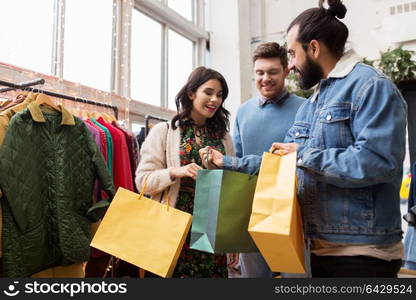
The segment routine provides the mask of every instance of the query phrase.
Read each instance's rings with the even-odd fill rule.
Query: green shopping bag
[[[196,189],[194,201],[193,220],[190,239],[190,248],[210,253],[222,254],[226,253],[249,252],[258,251],[253,241],[248,232],[248,225],[252,208],[252,203],[257,180],[257,176],[232,171],[222,170],[199,170],[196,182]]]

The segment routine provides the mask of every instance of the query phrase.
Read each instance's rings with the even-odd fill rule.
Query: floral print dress
[[[194,250],[189,248],[190,243],[190,234],[188,234],[173,275],[173,277],[188,278],[214,278],[227,278],[226,255],[216,255]],[[193,162],[202,166],[201,160],[199,154],[199,150],[207,146],[211,146],[225,155],[225,150],[221,140],[214,134],[209,133],[206,127],[197,127],[190,120],[182,127],[182,131],[180,145],[180,155],[181,167]],[[181,179],[181,186],[176,205],[176,208],[192,214],[193,212],[195,189],[195,180],[189,177]]]

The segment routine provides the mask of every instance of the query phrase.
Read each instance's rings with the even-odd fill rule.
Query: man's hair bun
[[[342,19],[345,17],[347,10],[345,6],[342,2],[341,0],[327,0],[328,6],[330,7],[326,10],[330,13],[335,17]]]

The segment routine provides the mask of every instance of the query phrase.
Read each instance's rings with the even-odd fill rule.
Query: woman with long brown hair
[[[195,194],[195,178],[202,165],[198,150],[208,146],[212,147],[224,154],[233,155],[232,139],[228,133],[229,121],[229,112],[224,108],[223,104],[228,95],[228,86],[223,76],[217,71],[203,67],[198,67],[191,73],[187,82],[176,96],[176,103],[178,114],[168,123],[160,123],[152,128],[142,147],[141,154],[141,160],[136,173],[136,185],[140,191],[143,187],[145,180],[147,180],[146,193],[151,195],[153,199],[164,202],[168,199],[171,206],[192,214]],[[209,277],[227,277],[227,260],[225,255],[214,255],[189,249],[189,235],[188,235],[172,277]],[[164,190],[169,190],[167,199],[163,199]]]

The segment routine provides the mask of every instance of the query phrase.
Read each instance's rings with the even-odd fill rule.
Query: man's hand
[[[269,151],[269,152],[273,152],[271,153],[282,156],[283,155],[289,154],[296,151],[298,147],[298,144],[294,143],[273,143]]]
[[[172,168],[170,169],[169,174],[172,180],[176,179],[177,178],[192,177],[190,178],[196,179],[197,173],[197,171],[202,169],[200,166],[194,163],[190,163],[190,164],[180,167]]]
[[[202,163],[205,167],[209,169],[209,167],[207,164],[207,154],[208,156],[208,162],[209,162],[213,163],[216,167],[221,168],[223,167],[223,157],[222,153],[208,146],[199,150],[199,154],[201,158]]]

